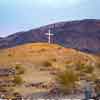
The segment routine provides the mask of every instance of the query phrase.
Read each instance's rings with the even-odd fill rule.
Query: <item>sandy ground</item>
[[[26,100],[27,99],[32,100],[63,100],[68,99],[66,100],[71,99],[75,99],[73,100],[77,99],[75,100],[80,99],[80,100],[84,99],[84,94],[77,94],[73,95],[75,94],[69,95],[55,95],[57,94],[53,95],[50,95],[46,92],[37,92],[39,93],[35,93],[31,95],[27,96]]]

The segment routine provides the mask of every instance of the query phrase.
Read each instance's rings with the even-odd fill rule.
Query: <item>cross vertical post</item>
[[[50,29],[49,28],[48,33],[45,34],[48,36],[48,43],[51,44],[51,36],[55,35],[53,34],[52,34]]]

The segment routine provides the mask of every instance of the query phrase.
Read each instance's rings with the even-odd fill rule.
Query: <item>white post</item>
[[[48,42],[50,45],[51,41],[51,31],[49,29],[48,34],[49,32],[48,37]]]
[[[45,34],[48,36],[48,43],[51,44],[51,36],[55,35],[51,33],[50,29],[49,28],[48,33]]]

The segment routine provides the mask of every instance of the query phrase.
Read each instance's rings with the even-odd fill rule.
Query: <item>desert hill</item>
[[[75,48],[79,50],[87,52],[96,53],[100,52],[100,20],[92,19],[87,19],[83,20],[75,21],[61,22],[52,24],[44,26],[24,32],[19,32],[8,36],[2,39],[0,39],[0,48],[16,47],[14,46],[28,43],[43,42],[47,42],[47,36],[44,34],[48,32],[48,29],[51,29],[51,32],[55,34],[52,41],[53,42],[57,44],[59,44],[65,47],[70,48]]]
[[[66,68],[64,67],[71,66],[73,69],[75,65],[80,64],[85,64],[93,66],[95,68],[94,73],[95,74],[99,76],[100,75],[99,71],[95,67],[98,62],[99,62],[99,58],[98,57],[98,61],[96,56],[81,52],[74,49],[69,48],[65,48],[57,44],[39,43],[30,43],[32,44],[27,44],[14,47],[13,48],[3,49],[0,50],[0,70],[3,68],[17,68],[17,70],[22,70],[21,73],[24,73],[19,76],[22,78],[22,79],[24,83],[22,85],[18,85],[10,88],[14,91],[23,94],[21,95],[25,95],[38,92],[45,91],[50,91],[48,90],[52,87],[52,83],[54,79],[55,75],[58,70],[63,70]],[[21,69],[19,68],[23,68],[25,72]],[[3,77],[1,78],[4,78],[3,80],[6,78]]]
[[[32,44],[27,44],[18,46],[16,47],[5,49],[1,49],[0,52],[0,64],[8,64],[17,62],[16,63],[19,61],[20,62],[22,61],[23,62],[27,61],[28,63],[28,61],[34,63],[43,61],[48,60],[52,60],[50,61],[55,60],[56,62],[56,60],[60,62],[67,62],[68,59],[69,63],[72,62],[81,62],[79,61],[85,62],[89,62],[87,61],[93,62],[91,61],[95,62],[96,61],[94,57],[95,56],[89,55],[91,54],[81,52],[77,50],[69,48],[65,48],[61,46],[56,44],[40,43],[30,43]]]

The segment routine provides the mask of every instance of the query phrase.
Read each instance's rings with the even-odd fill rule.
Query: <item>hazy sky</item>
[[[27,30],[44,25],[55,22],[64,21],[74,20],[85,19],[99,19],[100,17],[100,12],[99,14],[100,6],[100,0],[0,0],[0,36],[7,36],[9,34],[15,33],[15,32]]]

